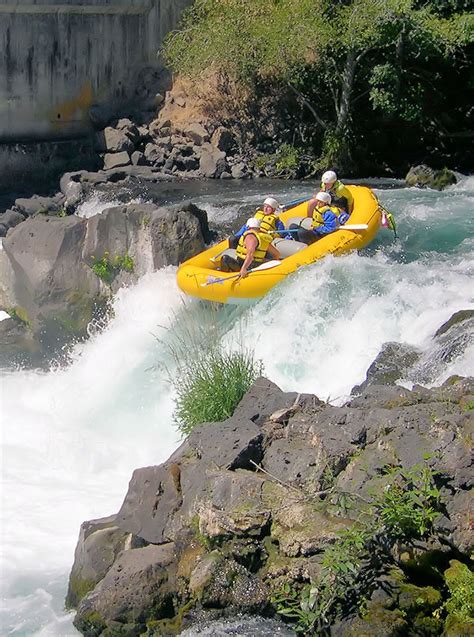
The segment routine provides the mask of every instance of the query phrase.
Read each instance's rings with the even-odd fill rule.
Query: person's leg
[[[298,231],[297,236],[297,240],[300,242],[307,243],[305,244],[310,245],[315,242],[318,238],[316,234],[310,230],[307,230],[301,227]]]
[[[241,268],[241,264],[235,259],[229,255],[222,255],[221,261],[220,270],[224,272],[238,272]]]
[[[231,235],[228,240],[229,242],[229,248],[236,249],[239,241],[239,239],[237,236],[233,235]]]

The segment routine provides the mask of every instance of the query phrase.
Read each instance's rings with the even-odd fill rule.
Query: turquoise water
[[[19,637],[71,637],[78,634],[63,607],[80,522],[118,511],[134,468],[164,461],[180,442],[172,420],[173,397],[162,366],[170,363],[167,343],[183,318],[206,325],[220,322],[230,348],[243,341],[252,347],[263,361],[266,375],[283,389],[311,392],[337,404],[344,400],[352,386],[364,380],[366,371],[386,340],[409,343],[423,352],[423,362],[404,383],[440,384],[451,374],[474,375],[473,342],[449,362],[439,360],[433,336],[437,328],[457,310],[473,308],[474,177],[441,193],[375,185],[379,198],[396,215],[399,239],[383,228],[372,245],[360,252],[335,259],[331,257],[297,272],[254,306],[246,308],[219,307],[210,312],[199,302],[185,300],[175,285],[175,267],[147,275],[135,287],[120,291],[115,300],[115,317],[104,331],[92,329],[90,341],[76,348],[70,365],[45,372],[13,371],[5,373],[2,380],[2,518],[1,575],[3,600],[0,619],[3,635]],[[176,193],[206,208],[213,221],[230,220],[244,201],[251,208],[272,191],[283,203],[308,194],[313,187],[305,183],[255,181],[236,184],[193,184],[192,191]],[[83,214],[96,214],[105,206],[94,196],[83,207]]]

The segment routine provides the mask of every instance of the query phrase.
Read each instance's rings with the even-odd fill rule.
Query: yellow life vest
[[[331,195],[332,201],[333,206],[339,206],[342,208],[346,209],[349,214],[352,210],[353,204],[353,197],[351,193],[347,187],[341,182],[338,179],[329,190],[325,190],[325,185],[321,182],[321,190],[327,192]]]
[[[272,236],[259,230],[252,230],[247,231],[240,237],[238,245],[236,249],[236,254],[238,258],[245,260],[247,253],[247,249],[245,245],[245,237],[252,233],[257,239],[257,246],[254,253],[253,260],[255,262],[262,262],[265,258],[268,247],[272,241]]]
[[[254,218],[261,220],[261,224],[260,227],[261,231],[266,232],[274,232],[276,229],[276,222],[277,218],[275,214],[265,214],[263,211],[259,210],[254,214]]]
[[[312,216],[312,221],[311,228],[314,229],[318,228],[324,225],[323,213],[329,210],[335,214],[337,219],[341,211],[336,207],[326,205],[320,208],[316,207],[314,208]]]

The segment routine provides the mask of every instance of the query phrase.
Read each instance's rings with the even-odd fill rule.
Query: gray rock
[[[131,161],[132,165],[145,165],[146,163],[146,159],[143,153],[139,151],[134,151],[131,156]]]
[[[360,385],[356,386],[351,390],[351,394],[355,394],[360,393],[368,384],[385,385],[392,385],[401,378],[405,377],[409,370],[420,358],[420,352],[411,346],[404,344],[389,342],[383,344],[382,349],[368,369],[366,375],[365,381]]]
[[[121,152],[111,152],[104,155],[104,169],[108,170],[122,166],[126,166],[130,164],[130,157],[127,151]]]
[[[457,183],[457,180],[453,172],[445,168],[442,170],[434,170],[426,165],[422,164],[414,167],[411,167],[405,178],[406,185],[412,187],[429,187],[437,190],[441,190],[450,185]]]
[[[201,146],[205,142],[209,142],[209,135],[207,131],[201,123],[195,122],[191,122],[183,131],[186,136],[194,142],[197,146]]]
[[[214,131],[211,140],[211,144],[226,154],[228,154],[234,149],[236,144],[234,138],[228,129],[221,126]]]
[[[19,212],[10,209],[0,214],[0,222],[5,228],[7,230],[14,227],[23,221],[24,221],[24,216]]]
[[[144,155],[146,161],[152,164],[157,165],[163,165],[165,157],[164,156],[164,152],[163,148],[152,143],[148,143],[145,148]]]
[[[221,179],[232,179],[232,177],[231,173],[225,171],[221,173],[220,178]]]
[[[453,314],[448,321],[445,322],[436,332],[434,336],[435,338],[440,336],[449,331],[453,326],[463,322],[472,318],[474,318],[474,310],[462,310]]]
[[[46,213],[49,211],[56,211],[59,207],[56,199],[51,197],[44,197],[35,195],[30,198],[19,198],[15,200],[15,209],[24,216],[32,216],[39,213]],[[2,221],[0,222],[4,223],[6,222]]]
[[[279,389],[277,385],[265,378],[260,377],[247,392],[240,402],[235,411],[241,418],[245,418],[259,424],[263,423],[271,414],[280,409],[290,407],[294,404],[298,396],[297,392],[284,393]]]
[[[60,180],[60,189],[65,197],[65,202],[68,207],[72,207],[77,205],[81,201],[83,194],[82,186],[80,182],[82,174],[82,172],[77,172],[75,173],[65,173]]]
[[[81,526],[78,543],[76,547],[73,567],[70,574],[66,604],[67,608],[76,608],[83,597],[94,588],[99,581],[106,575],[121,551],[133,548],[132,535],[120,530],[114,523],[114,515],[103,519],[84,522]]]
[[[123,552],[106,575],[93,590],[81,602],[73,624],[85,635],[97,635],[105,629],[109,630],[111,634],[117,634],[118,628],[123,635],[137,635],[146,631],[146,622],[152,607],[154,620],[169,617],[169,607],[171,600],[172,582],[174,578],[172,563],[174,552],[174,544],[166,544],[159,546],[149,546]]]
[[[248,174],[247,167],[245,163],[241,162],[238,163],[231,167],[231,174],[234,179],[241,179],[245,178]]]
[[[203,144],[201,157],[200,160],[200,170],[204,177],[213,178],[219,178],[221,173],[225,171],[227,167],[225,159],[225,153],[217,149],[209,143]]]
[[[134,148],[134,144],[125,131],[125,129],[119,130],[111,127],[107,127],[100,133],[96,134],[96,146],[99,151],[108,153],[133,152]],[[136,127],[134,128],[134,133],[137,134]],[[119,120],[123,122],[124,120]]]
[[[262,442],[263,436],[260,428],[251,421],[236,415],[219,424],[218,429],[212,424],[205,424],[193,429],[186,441],[198,456],[214,463],[216,467],[234,470],[238,468],[244,468],[253,469],[251,462],[259,463],[262,456]]]

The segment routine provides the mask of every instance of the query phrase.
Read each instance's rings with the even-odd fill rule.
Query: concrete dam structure
[[[0,44],[2,52],[0,59],[0,143],[47,141],[76,138],[88,135],[92,130],[95,113],[119,110],[123,104],[136,103],[145,104],[154,98],[153,90],[159,82],[160,64],[156,54],[167,33],[177,26],[184,8],[192,4],[191,0],[35,0],[0,0]]]

